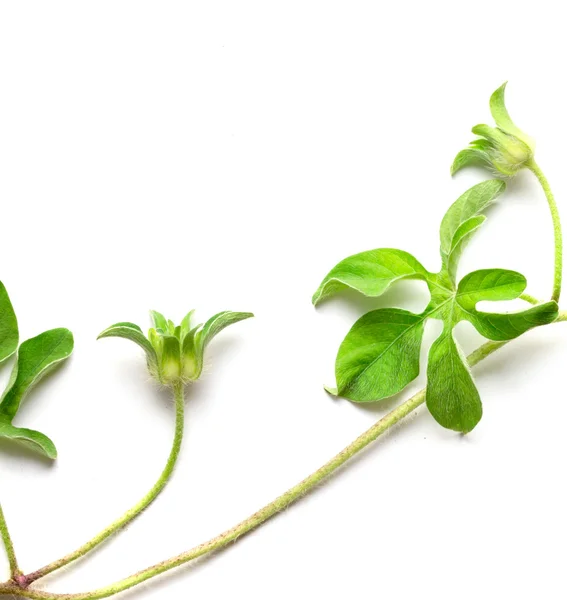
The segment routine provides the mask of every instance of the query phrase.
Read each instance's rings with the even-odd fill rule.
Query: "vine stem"
[[[22,575],[22,574],[19,568],[13,544],[2,507],[0,503],[0,535],[4,544],[8,558],[12,578],[15,578]]]
[[[142,499],[119,518],[89,541],[71,553],[25,576],[22,584],[26,586],[39,579],[59,569],[84,556],[120,529],[127,525],[152,503],[164,488],[172,474],[179,455],[182,442],[184,426],[184,387],[182,383],[174,385],[175,410],[176,414],[174,441],[166,465],[159,478],[151,489]]]
[[[90,592],[71,594],[57,594],[19,587],[12,583],[0,585],[0,595],[9,594],[34,600],[97,600],[109,597],[126,590],[211,552],[222,548],[257,527],[301,497],[358,453],[425,402],[425,390],[421,390],[385,416],[320,468],[309,476],[267,505],[243,521],[214,538],[174,557],[152,566],[110,585]],[[490,341],[481,346],[466,358],[471,368],[509,342],[494,342]],[[555,322],[567,321],[567,311],[561,311]]]
[[[536,177],[541,185],[545,194],[550,210],[553,223],[555,256],[554,279],[552,299],[558,302],[560,297],[562,281],[562,230],[558,208],[553,194],[548,181],[544,174],[533,158],[527,165]]]

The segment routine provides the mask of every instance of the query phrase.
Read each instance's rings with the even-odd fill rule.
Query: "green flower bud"
[[[118,323],[104,330],[98,337],[120,337],[132,340],[145,350],[149,373],[161,384],[168,386],[195,381],[202,375],[204,351],[209,342],[223,329],[229,325],[253,316],[251,313],[241,313],[225,311],[214,316],[203,325],[192,323],[194,311],[190,311],[178,326],[156,311],[150,311],[154,327],[149,330],[147,338],[138,326],[129,322]]]
[[[156,356],[156,367],[152,374],[160,383],[170,386],[180,381],[196,380],[200,374],[196,371],[192,371],[192,377],[185,377],[184,374],[182,350],[186,338],[192,340],[199,326],[190,331],[190,322],[193,310],[186,316],[180,326],[176,326],[171,320],[167,320],[157,311],[151,312],[155,327],[150,329],[148,333],[148,338]]]
[[[504,96],[506,84],[504,84],[493,93],[490,100],[490,109],[497,126],[496,128],[485,125],[478,125],[472,128],[472,132],[481,137],[470,143],[469,147],[457,153],[450,172],[454,174],[462,168],[473,164],[485,166],[497,174],[507,176],[513,176],[520,170],[528,165],[534,155],[535,145],[532,139],[519,129],[512,121],[505,106]]]

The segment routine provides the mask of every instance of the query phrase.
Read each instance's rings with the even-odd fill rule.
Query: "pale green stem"
[[[174,438],[172,448],[165,467],[157,481],[151,489],[141,500],[114,522],[89,541],[68,555],[24,577],[27,585],[48,574],[61,568],[82,557],[100,544],[109,537],[129,523],[153,502],[166,485],[172,473],[180,451],[183,436],[184,422],[184,385],[180,383],[174,386],[175,405],[176,417]]]
[[[0,504],[0,535],[4,544],[6,551],[8,557],[11,575],[12,578],[22,574],[20,570],[19,570],[16,556],[12,540],[8,528],[2,507]]]
[[[128,589],[213,551],[219,550],[238,538],[254,529],[304,495],[358,453],[425,402],[425,390],[421,390],[381,419],[324,465],[312,474],[251,516],[218,536],[183,553],[141,571],[113,584],[90,592],[73,594],[56,594],[28,589],[23,589],[11,584],[0,585],[0,595],[4,593],[36,600],[96,600],[109,597]],[[467,357],[470,367],[475,365],[509,342],[491,342],[484,344]],[[555,322],[567,321],[567,312],[561,312]]]
[[[553,287],[552,300],[559,301],[561,291],[562,277],[562,232],[558,208],[553,194],[550,187],[549,182],[533,158],[527,165],[537,178],[541,185],[547,199],[553,223],[555,255],[554,282]]]
[[[525,293],[520,295],[520,299],[525,301],[535,306],[536,305],[540,303],[540,301],[536,298],[535,297]]]

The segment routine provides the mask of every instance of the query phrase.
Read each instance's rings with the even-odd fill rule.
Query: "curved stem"
[[[172,473],[180,451],[183,436],[184,420],[184,388],[182,383],[174,385],[175,406],[176,416],[174,438],[172,448],[165,467],[157,481],[148,493],[136,504],[119,518],[93,538],[73,552],[58,560],[53,562],[30,574],[25,576],[24,585],[28,585],[44,576],[57,570],[80,558],[92,550],[109,537],[129,523],[153,502],[166,485]]]
[[[1,504],[0,506],[0,537],[1,537],[5,547],[9,562],[11,577],[14,578],[20,576],[21,572],[19,569],[17,560],[12,540],[10,535],[5,517],[3,511]]]
[[[425,390],[421,390],[381,419],[319,469],[270,503],[243,521],[214,538],[183,553],[148,568],[110,585],[90,592],[74,594],[56,594],[28,589],[23,589],[11,584],[0,585],[0,594],[10,594],[35,600],[97,600],[109,597],[133,587],[161,574],[187,563],[194,559],[221,548],[257,527],[301,497],[363,449],[425,402]],[[509,342],[494,342],[490,341],[481,346],[466,358],[471,368]],[[567,311],[562,311],[555,322],[567,321]]]
[[[547,199],[550,210],[553,223],[555,256],[554,281],[552,299],[558,302],[560,297],[562,280],[562,232],[558,208],[553,194],[550,187],[549,182],[533,158],[528,164],[528,168],[534,173],[541,185]]]
[[[529,294],[525,293],[521,294],[519,298],[530,304],[534,305],[534,306],[540,303],[538,299],[533,296]]]

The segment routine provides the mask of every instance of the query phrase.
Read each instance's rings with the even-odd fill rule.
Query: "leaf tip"
[[[329,394],[336,397],[338,396],[338,389],[335,387],[324,385],[324,390]]]

